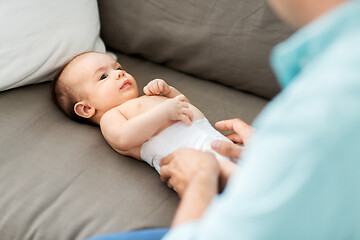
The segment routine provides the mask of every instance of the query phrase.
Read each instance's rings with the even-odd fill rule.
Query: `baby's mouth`
[[[125,80],[122,85],[120,89],[124,89],[131,85],[131,82],[129,80]]]

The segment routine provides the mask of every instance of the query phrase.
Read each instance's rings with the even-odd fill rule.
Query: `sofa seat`
[[[98,127],[73,122],[60,112],[51,101],[48,82],[5,91],[0,94],[1,151],[0,156],[0,239],[81,239],[102,234],[152,227],[169,227],[179,200],[177,194],[160,181],[158,173],[146,163],[118,154],[105,142]],[[193,104],[203,112],[212,124],[219,120],[236,117],[240,117],[250,124],[269,100],[213,82],[197,78],[161,65],[155,64],[141,58],[116,53],[118,60],[129,73],[137,80],[140,90],[153,78],[162,78],[187,96]]]

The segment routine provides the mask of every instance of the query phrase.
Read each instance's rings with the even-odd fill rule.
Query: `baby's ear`
[[[95,108],[91,106],[84,101],[82,101],[77,103],[76,103],[74,107],[74,110],[77,115],[84,118],[91,118],[95,113]]]

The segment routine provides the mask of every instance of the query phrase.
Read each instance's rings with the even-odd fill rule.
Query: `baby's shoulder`
[[[126,118],[119,108],[120,107],[115,107],[111,109],[104,113],[100,120],[100,126],[102,126],[106,125],[111,124],[115,121],[124,120],[126,120]]]
[[[108,111],[108,112],[112,111],[111,112],[119,111],[123,113],[127,111],[127,109],[132,108],[136,105],[140,104],[143,101],[139,98],[141,97],[137,97],[137,98],[132,99],[125,102],[115,107]]]

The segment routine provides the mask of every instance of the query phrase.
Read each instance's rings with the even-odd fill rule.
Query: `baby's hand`
[[[143,92],[148,96],[155,95],[162,95],[166,96],[170,91],[169,85],[163,80],[161,79],[155,79],[151,81],[143,88]]]
[[[183,95],[179,95],[174,98],[165,101],[161,107],[164,107],[168,115],[168,119],[171,120],[177,121],[178,120],[185,122],[187,125],[191,125],[194,116],[192,111],[189,108],[189,104],[185,102],[186,100],[185,96]]]

